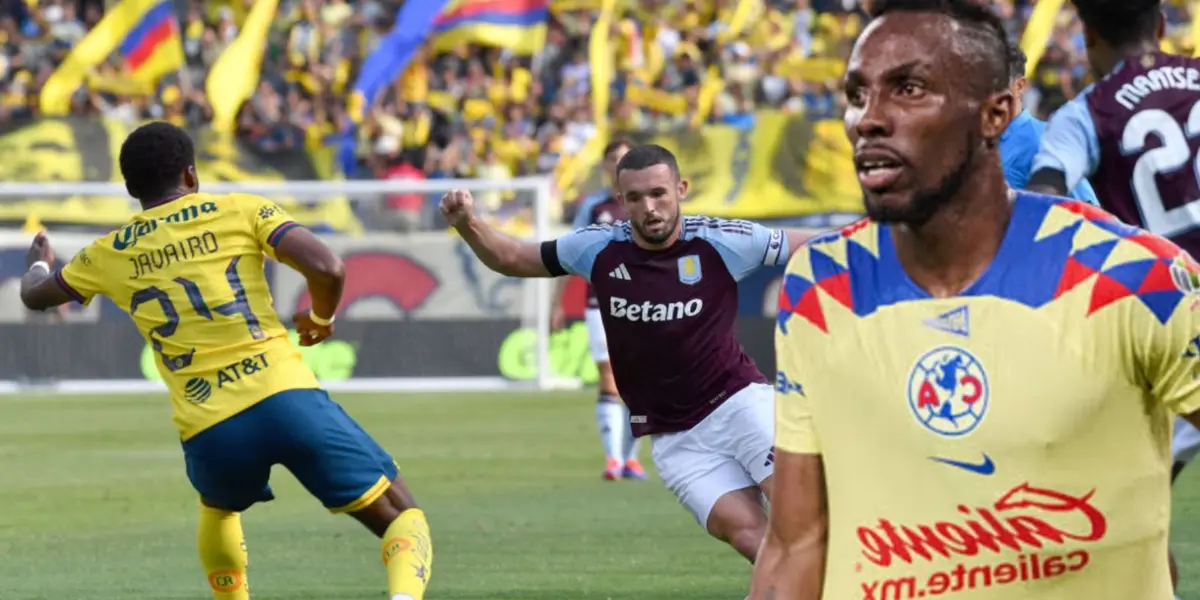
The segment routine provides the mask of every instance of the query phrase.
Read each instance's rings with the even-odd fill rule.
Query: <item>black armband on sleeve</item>
[[[1066,185],[1065,174],[1057,169],[1047,168],[1043,168],[1032,174],[1028,181],[1026,187],[1030,189],[1039,188],[1049,188],[1054,190],[1059,195],[1066,196],[1069,192]]]
[[[558,256],[557,247],[557,239],[541,242],[540,251],[542,261],[546,269],[552,276],[557,277],[564,276],[568,274],[562,266]]]

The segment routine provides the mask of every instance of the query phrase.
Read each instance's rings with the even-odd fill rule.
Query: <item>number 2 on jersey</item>
[[[180,277],[173,280],[184,289],[193,310],[198,316],[213,321],[213,312],[226,316],[242,316],[252,337],[257,340],[266,337],[256,316],[252,311],[243,285],[237,272],[240,257],[234,257],[226,270],[226,278],[235,297],[229,302],[210,308],[205,301],[197,284],[189,279]],[[185,368],[191,364],[195,353],[195,348],[177,356],[170,356],[164,350],[162,340],[175,335],[180,321],[180,314],[166,291],[154,286],[150,286],[133,294],[131,300],[130,315],[134,314],[142,304],[153,301],[157,302],[167,321],[152,329],[148,336],[154,349],[168,370],[173,372]]]
[[[1133,116],[1124,129],[1120,147],[1123,155],[1129,156],[1145,151],[1147,137],[1154,135],[1160,139],[1161,145],[1142,154],[1135,164],[1132,177],[1132,185],[1147,231],[1166,237],[1175,236],[1200,226],[1200,198],[1187,198],[1186,202],[1172,209],[1167,210],[1155,179],[1157,175],[1171,173],[1192,164],[1195,177],[1200,178],[1200,153],[1193,157],[1188,140],[1200,136],[1200,101],[1191,108],[1184,131],[1169,113],[1160,109],[1147,109]]]

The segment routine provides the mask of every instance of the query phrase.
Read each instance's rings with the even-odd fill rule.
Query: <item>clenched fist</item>
[[[453,189],[441,198],[440,207],[442,213],[449,225],[456,227],[466,222],[473,213],[474,207],[474,201],[470,191],[463,189]]]
[[[55,260],[55,256],[47,236],[46,232],[39,232],[35,237],[27,254],[27,267],[30,267],[37,262],[46,262],[48,266],[52,271]]]

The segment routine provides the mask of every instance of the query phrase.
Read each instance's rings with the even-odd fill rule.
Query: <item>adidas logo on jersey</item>
[[[964,305],[933,318],[924,320],[925,325],[934,329],[948,333],[965,337],[969,337],[970,328],[968,306]]]
[[[620,280],[631,281],[631,277],[625,265],[622,262],[617,268],[613,270],[609,273],[609,277]]]
[[[703,303],[702,299],[692,299],[686,302],[657,303],[645,302],[638,304],[619,297],[610,297],[610,315],[615,318],[628,320],[634,322],[660,322],[673,321],[696,316],[702,311]]]

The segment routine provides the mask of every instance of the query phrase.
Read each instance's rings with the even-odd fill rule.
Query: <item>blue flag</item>
[[[349,108],[350,123],[344,132],[339,157],[344,173],[349,177],[354,171],[356,166],[357,126],[373,103],[380,90],[386,88],[405,70],[415,54],[433,29],[435,19],[443,10],[448,0],[408,0],[398,11],[394,27],[380,42],[377,48],[364,60],[357,79],[353,85]]]

